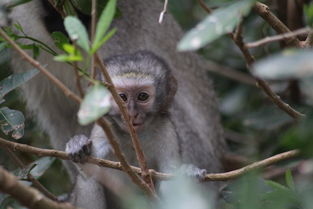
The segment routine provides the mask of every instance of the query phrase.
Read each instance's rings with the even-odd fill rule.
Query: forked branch
[[[217,173],[207,174],[204,179],[204,181],[224,181],[236,178],[245,174],[248,172],[265,167],[284,160],[293,158],[299,155],[300,152],[297,150],[293,150],[278,154],[260,161],[250,164],[239,169],[234,170],[229,172],[221,173]],[[17,151],[25,152],[33,154],[40,156],[47,156],[56,157],[64,160],[68,160],[70,159],[67,153],[60,151],[48,149],[43,149],[8,141],[0,138],[0,147],[7,147],[13,149]],[[115,169],[119,170],[123,170],[120,162],[116,162],[92,157],[87,157],[86,163],[94,164],[102,167],[106,167]],[[172,174],[158,172],[152,169],[149,169],[149,173],[155,178],[162,180],[167,180],[175,176]],[[140,174],[143,172],[140,168],[134,166],[130,166],[133,172]]]
[[[0,191],[6,193],[10,195],[20,202],[23,205],[31,209],[44,209],[42,208],[49,209],[75,209],[75,207],[74,207],[68,203],[58,203],[47,198],[35,189],[25,185],[23,183],[19,182],[17,178],[13,175],[11,174],[1,167],[0,168]]]

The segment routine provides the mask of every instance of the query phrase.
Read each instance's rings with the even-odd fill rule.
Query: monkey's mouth
[[[133,126],[136,131],[140,129],[143,125],[143,123],[132,123]]]

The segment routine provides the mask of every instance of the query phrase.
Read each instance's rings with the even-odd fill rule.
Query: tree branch
[[[289,33],[291,32],[287,26],[277,18],[274,14],[270,12],[270,10],[268,6],[262,3],[258,2],[257,1],[253,8],[255,12],[259,14],[277,33],[281,34],[285,33]],[[292,36],[291,37],[284,39],[287,45],[290,46],[301,47],[301,43],[296,37]]]
[[[81,76],[80,76],[78,67],[77,62],[73,62],[73,64],[76,80],[76,86],[79,93],[80,97],[84,97],[84,91],[82,87],[81,80]]]
[[[207,6],[203,0],[197,0],[200,6],[209,14],[212,12],[212,9]]]
[[[51,200],[58,201],[58,198],[50,192],[34,177],[29,173],[27,173],[27,176],[28,180],[32,182],[33,186],[41,192],[47,197],[51,199]],[[6,148],[6,150],[10,157],[20,168],[25,169],[26,166],[25,165],[22,161],[10,148]]]
[[[268,37],[265,38],[251,43],[246,43],[246,47],[249,48],[259,47],[260,46],[269,43],[282,40],[284,39],[288,39],[288,38],[297,36],[303,34],[311,33],[311,29],[309,28],[303,28],[301,29],[300,29],[279,35]]]
[[[92,39],[91,42],[92,43],[94,42],[94,38],[96,29],[97,9],[97,0],[92,0],[91,18],[91,33],[90,31],[91,39]],[[95,55],[94,55],[92,56],[91,57],[91,63],[90,67],[91,71],[91,76],[94,80],[96,78],[96,74],[95,61]]]
[[[106,119],[101,118],[97,120],[97,124],[104,130],[107,136],[108,140],[112,147],[116,156],[116,157],[121,161],[116,164],[116,162],[111,161],[107,161],[108,164],[111,165],[120,170],[124,170],[129,176],[132,180],[135,183],[141,188],[150,196],[155,198],[159,198],[156,195],[155,191],[142,179],[138,176],[136,174],[132,168],[127,161],[123,153],[122,152],[118,142],[114,139],[114,135],[111,129],[105,120]],[[89,162],[88,159],[87,162]],[[142,172],[139,173],[142,174]]]
[[[255,87],[256,81],[253,77],[249,75],[249,74],[234,70],[232,68],[225,66],[220,65],[216,63],[212,62],[208,60],[208,61],[210,64],[210,68],[206,68],[208,72],[212,72],[228,78],[242,83],[245,84],[250,85]]]
[[[8,172],[1,167],[0,168],[0,191],[6,193],[10,195],[14,198],[18,200],[21,204],[31,209],[44,209],[42,208],[49,209],[75,209],[75,207],[74,207],[68,203],[58,203],[51,200],[42,195],[42,194],[35,189],[27,186],[18,181],[18,179],[13,175]]]
[[[292,150],[282,153],[278,154],[260,161],[251,164],[247,166],[243,167],[239,169],[228,172],[216,174],[209,174],[205,177],[205,181],[206,180],[223,181],[237,178],[253,170],[260,169],[278,162],[295,157],[299,155],[299,151],[297,150]]]
[[[48,0],[48,1],[51,5],[63,18],[67,16],[66,15],[62,8],[63,8],[64,2],[62,2],[59,6],[55,5],[58,4],[53,0]]]
[[[205,175],[204,181],[224,181],[232,179],[237,178],[253,170],[263,168],[278,162],[298,156],[300,152],[297,150],[292,150],[282,153],[278,154],[260,161],[256,162],[244,167],[229,172],[221,173],[213,173]],[[8,141],[4,139],[0,138],[0,147],[8,147],[14,150],[30,153],[40,156],[47,156],[56,157],[65,160],[70,160],[70,159],[67,153],[60,151],[48,149],[43,149]],[[85,162],[93,164],[103,167],[107,167],[119,170],[123,170],[120,162],[116,162],[108,160],[100,159],[92,157],[88,157]],[[149,169],[149,173],[155,178],[162,180],[168,180],[174,177],[174,175],[165,173],[158,172],[152,169]],[[133,172],[140,174],[142,173],[140,168],[134,166],[130,166]]]

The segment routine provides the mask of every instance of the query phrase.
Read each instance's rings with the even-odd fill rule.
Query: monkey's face
[[[155,112],[155,96],[156,90],[152,82],[148,80],[141,80],[139,81],[135,79],[129,79],[124,77],[122,80],[120,79],[113,78],[113,82],[115,86],[120,97],[125,104],[128,111],[129,117],[134,128],[138,132],[142,131],[147,126],[153,121],[153,116]],[[128,131],[127,125],[122,118],[118,107],[112,98],[112,107],[109,114],[116,124],[124,131]]]

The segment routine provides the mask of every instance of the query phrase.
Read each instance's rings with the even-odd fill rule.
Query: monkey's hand
[[[66,145],[65,153],[66,152],[67,152],[72,160],[77,163],[83,163],[85,162],[87,157],[91,155],[91,150],[92,140],[88,139],[85,135],[76,135],[70,139]]]
[[[180,172],[182,172],[182,174],[187,176],[190,177],[198,179],[199,181],[203,181],[207,173],[207,170],[205,169],[201,169],[191,164],[183,164],[179,169]]]

